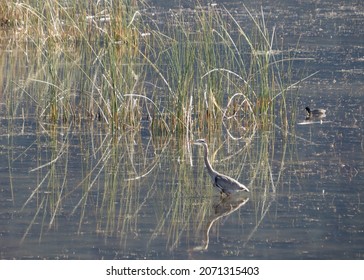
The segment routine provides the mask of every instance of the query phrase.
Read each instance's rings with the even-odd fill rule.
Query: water
[[[363,84],[364,37],[362,29],[364,8],[362,3],[352,1],[343,5],[326,1],[290,4],[280,0],[275,7],[264,5],[264,11],[269,14],[269,24],[276,25],[286,44],[294,46],[300,36],[299,55],[313,60],[295,62],[293,68],[305,68],[308,73],[320,72],[300,85],[296,124],[286,138],[277,127],[276,133],[258,132],[249,144],[248,140],[232,141],[226,136],[209,140],[211,150],[217,150],[213,164],[217,170],[238,178],[252,190],[250,194],[222,200],[212,186],[204,168],[200,147],[191,147],[175,139],[151,134],[146,121],[140,131],[128,131],[117,137],[110,136],[99,124],[86,122],[68,127],[58,127],[52,134],[52,127],[45,123],[42,129],[35,118],[10,120],[2,115],[0,139],[0,191],[0,258],[5,259],[266,259],[364,259],[363,166],[364,139],[363,134]],[[310,123],[305,121],[305,106],[327,109],[326,118]],[[270,155],[267,165],[259,157],[264,153]],[[9,80],[17,81],[13,70],[6,73],[13,76]],[[227,7],[238,10],[232,2]]]

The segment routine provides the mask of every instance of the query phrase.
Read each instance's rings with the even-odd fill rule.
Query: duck
[[[308,107],[305,108],[307,112],[307,118],[320,118],[325,117],[326,111],[325,109],[316,109],[312,110]]]

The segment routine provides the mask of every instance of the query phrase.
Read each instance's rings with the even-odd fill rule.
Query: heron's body
[[[307,115],[308,118],[312,117],[316,117],[316,118],[320,117],[324,117],[326,113],[326,110],[322,109],[316,109],[312,110],[308,107],[306,107]]]
[[[227,195],[229,195],[235,192],[244,191],[249,192],[248,188],[243,185],[236,180],[230,177],[220,173],[214,170],[211,165],[208,158],[209,151],[208,148],[206,141],[203,139],[198,139],[194,144],[198,145],[202,145],[204,148],[204,159],[207,170],[212,180],[214,186],[219,189],[221,194],[223,193]]]

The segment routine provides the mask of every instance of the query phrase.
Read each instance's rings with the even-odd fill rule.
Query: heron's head
[[[194,141],[194,144],[197,145],[207,145],[206,141],[204,140],[206,139],[196,139],[198,140]]]

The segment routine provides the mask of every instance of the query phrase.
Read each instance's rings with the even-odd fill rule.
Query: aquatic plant
[[[40,109],[36,110],[39,119],[48,119],[53,122],[67,122],[77,119],[96,119],[108,125],[113,133],[131,127],[138,128],[142,119],[148,119],[150,126],[156,132],[177,133],[183,135],[194,133],[210,134],[239,122],[245,131],[257,128],[270,129],[279,114],[281,123],[288,126],[286,93],[290,88],[289,70],[294,60],[290,52],[280,49],[276,41],[275,29],[269,30],[266,24],[264,13],[254,14],[244,7],[250,23],[246,29],[226,8],[216,6],[198,7],[193,11],[177,10],[158,15],[159,21],[140,9],[135,1],[120,1],[104,4],[65,3],[56,1],[44,1],[44,6],[30,2],[16,3],[8,0],[9,8],[2,14],[13,14],[13,26],[19,29],[17,41],[24,42],[31,48],[38,65],[43,65],[43,71],[31,72],[24,77],[25,83],[17,86],[18,96],[14,102],[20,102],[25,97]],[[28,94],[35,87],[39,95]]]

